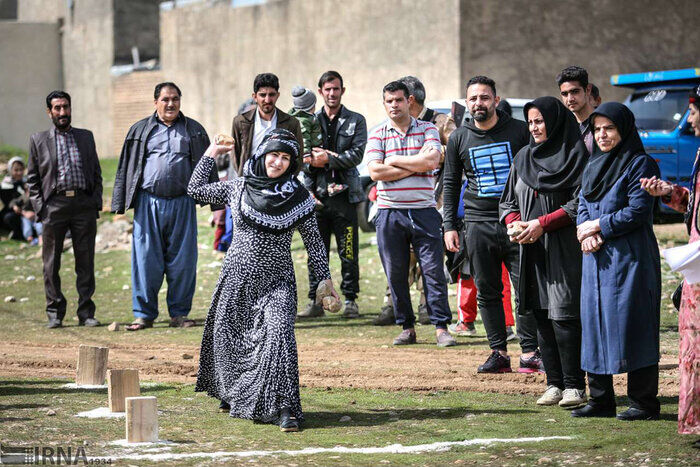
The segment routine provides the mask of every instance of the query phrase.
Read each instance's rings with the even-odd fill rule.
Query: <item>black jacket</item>
[[[338,157],[330,157],[327,166],[322,168],[313,167],[308,164],[303,164],[304,180],[305,186],[316,195],[325,198],[323,194],[327,192],[327,185],[326,174],[332,170],[340,171],[342,183],[348,184],[349,203],[358,203],[364,199],[364,194],[359,178],[359,174],[356,168],[362,161],[367,140],[367,128],[365,118],[358,113],[349,110],[342,105],[337,117],[338,121],[336,126],[335,139]],[[325,143],[329,131],[326,119],[322,115],[323,109],[316,112],[316,116],[321,125]]]
[[[30,194],[30,199],[39,220],[43,219],[45,204],[55,192],[58,177],[57,152],[55,137],[56,128],[54,127],[49,130],[33,134],[30,139],[30,152],[27,173],[27,182]],[[102,208],[102,193],[103,189],[101,171],[93,134],[88,129],[72,128],[73,135],[81,158],[83,173],[87,184],[86,191],[93,201],[97,217]]]
[[[462,173],[466,176],[468,183],[464,196],[465,222],[476,221],[498,221],[499,199],[507,181],[508,174],[514,157],[522,147],[528,144],[530,137],[526,123],[512,118],[497,109],[498,121],[494,127],[485,131],[477,128],[471,121],[454,131],[449,139],[446,151],[444,170],[444,227],[446,231],[456,230],[458,200],[462,185]]]
[[[113,190],[111,211],[115,213],[122,213],[133,207],[135,195],[141,184],[144,164],[147,155],[146,144],[149,136],[157,125],[156,113],[139,121],[130,127],[121,151]],[[202,125],[196,121],[185,116],[181,112],[180,116],[185,119],[185,127],[190,140],[190,154],[192,171],[210,144],[208,136]],[[218,175],[213,169],[209,179],[210,183],[218,182]]]

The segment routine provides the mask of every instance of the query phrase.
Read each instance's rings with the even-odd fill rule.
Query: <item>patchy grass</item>
[[[168,452],[199,452],[255,450],[295,450],[307,447],[411,445],[478,438],[509,438],[539,436],[571,436],[575,439],[533,444],[496,444],[486,447],[457,447],[446,451],[420,454],[320,454],[295,457],[279,456],[218,460],[196,458],[157,463],[167,465],[233,464],[353,465],[559,465],[563,464],[670,465],[699,465],[698,453],[688,446],[696,439],[676,435],[677,397],[662,399],[663,420],[653,422],[620,423],[614,420],[575,420],[558,408],[536,407],[533,397],[473,392],[438,392],[362,390],[343,387],[302,388],[302,399],[308,423],[303,433],[282,435],[276,427],[232,419],[216,412],[216,402],[194,391],[191,384],[167,384],[144,388],[144,394],[159,397],[161,438],[178,442]],[[0,243],[0,299],[12,294],[18,301],[11,303],[0,302],[0,340],[65,344],[90,343],[101,344],[199,345],[202,327],[176,332],[166,327],[165,286],[161,292],[161,320],[154,329],[142,333],[110,332],[105,328],[89,329],[77,327],[74,261],[71,252],[63,254],[63,290],[69,304],[65,329],[53,331],[45,329],[44,298],[39,249],[3,239]],[[0,378],[0,443],[14,445],[85,445],[88,456],[108,456],[128,452],[108,443],[124,437],[124,421],[75,418],[73,414],[106,405],[106,391],[83,391],[62,387],[68,380]],[[334,315],[297,324],[297,340],[302,344],[343,342],[348,345],[380,347],[389,343],[397,328],[371,326],[371,319],[380,309],[386,283],[372,234],[360,234],[361,291],[358,302],[363,318],[347,322]],[[97,316],[103,323],[131,321],[130,252],[109,251],[96,254]],[[207,221],[210,211],[206,208],[198,210],[199,250],[197,286],[191,316],[201,321],[205,318],[222,257],[211,250],[213,231]],[[661,318],[661,350],[664,355],[678,355],[677,315],[669,299],[681,278],[662,263],[663,295]],[[305,306],[308,289],[306,254],[297,234],[292,246],[298,282],[300,308]],[[683,225],[655,226],[660,244],[663,248],[687,242]],[[110,194],[117,160],[102,160],[106,196]],[[336,252],[331,251],[331,268],[336,285],[340,283],[340,267]],[[489,348],[485,339],[470,340],[470,345],[486,354]],[[429,327],[418,327],[419,339],[430,342],[432,331]],[[432,344],[420,344],[438,358],[446,355]],[[455,286],[451,286],[450,301],[455,312]],[[142,460],[125,460],[119,464],[149,464]],[[109,221],[113,215],[104,213],[99,222]],[[56,411],[54,416],[45,415],[48,408]],[[346,414],[352,421],[339,422]],[[419,298],[412,290],[415,305]]]
[[[572,419],[566,411],[556,407],[540,408],[529,398],[492,394],[457,392],[364,391],[338,388],[301,390],[308,422],[301,433],[284,434],[275,426],[234,419],[216,412],[217,404],[211,399],[193,391],[192,385],[169,384],[143,388],[143,395],[158,396],[160,439],[177,442],[159,453],[181,453],[262,450],[299,450],[309,447],[381,447],[393,444],[412,445],[471,439],[570,436],[572,440],[554,440],[541,443],[510,443],[457,447],[441,452],[406,454],[321,454],[297,456],[279,455],[238,459],[211,460],[198,458],[158,461],[157,465],[190,465],[239,463],[269,465],[460,465],[631,465],[698,465],[698,453],[689,446],[692,439],[675,436],[676,400],[662,400],[662,421],[625,423],[610,419],[586,420]],[[2,441],[11,445],[74,446],[84,445],[88,456],[105,457],[134,453],[148,453],[146,449],[120,448],[108,443],[124,438],[124,419],[98,419],[76,418],[75,413],[106,405],[106,390],[88,391],[64,388],[64,380],[19,380],[0,380]],[[141,459],[137,465],[155,464]],[[125,460],[117,464],[133,464],[134,460]],[[47,410],[55,410],[55,415],[47,416]],[[351,417],[349,421],[340,421],[343,416]]]

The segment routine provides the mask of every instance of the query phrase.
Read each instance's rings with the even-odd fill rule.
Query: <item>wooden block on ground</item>
[[[157,402],[156,397],[150,396],[148,397],[129,397],[125,399],[126,403],[126,439],[128,443],[151,442],[158,442]]]
[[[125,412],[126,408],[125,402],[125,398],[130,397],[136,397],[140,396],[139,374],[137,369],[109,369],[107,373],[108,394],[109,406],[111,412]]]
[[[105,347],[97,347],[84,345],[80,345],[77,368],[76,384],[81,385],[100,385],[104,384],[106,373],[109,348]]]

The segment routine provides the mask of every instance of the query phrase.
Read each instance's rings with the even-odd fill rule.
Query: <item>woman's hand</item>
[[[577,237],[579,242],[583,242],[583,240],[596,234],[601,231],[599,223],[599,219],[586,221],[581,224],[577,226]]]
[[[340,300],[340,298],[332,283],[332,279],[329,279],[322,281],[330,291],[330,295],[333,296],[336,300]]]
[[[543,235],[544,231],[538,219],[525,222],[520,220],[520,224],[525,228],[515,239],[516,242],[522,245],[534,243],[536,241]]]
[[[222,145],[218,145],[214,142],[211,143],[203,155],[206,157],[216,158],[218,156],[230,152],[233,148],[232,146]]]
[[[598,251],[601,247],[604,242],[603,238],[599,234],[595,234],[586,238],[581,242],[581,248],[583,253],[589,254]]]
[[[673,184],[659,179],[655,175],[650,178],[641,178],[640,181],[641,187],[651,195],[656,197],[663,196],[667,196],[671,194],[673,188]]]

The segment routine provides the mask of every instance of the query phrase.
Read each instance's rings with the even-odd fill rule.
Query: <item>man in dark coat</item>
[[[210,143],[207,133],[199,123],[180,113],[180,90],[172,81],[156,85],[154,93],[155,113],[137,122],[129,130],[121,152],[112,199],[112,212],[119,213],[134,207],[134,224],[132,250],[132,308],[136,319],[126,330],[135,331],[151,327],[158,314],[158,293],[165,274],[168,282],[167,301],[171,327],[192,327],[195,321],[188,319],[196,283],[197,231],[195,201],[185,193],[192,172]],[[219,181],[216,172],[211,171],[210,182]]]
[[[356,318],[360,316],[358,307],[355,301],[359,292],[358,233],[358,223],[356,205],[364,196],[356,167],[362,160],[367,139],[367,130],[365,118],[361,115],[351,111],[340,103],[345,90],[341,75],[334,71],[327,71],[320,78],[318,91],[324,99],[324,105],[315,115],[320,123],[322,134],[322,147],[309,148],[311,155],[305,159],[303,168],[305,185],[323,205],[316,214],[320,232],[328,253],[330,247],[331,235],[335,237],[341,264],[342,279],[341,290],[345,297],[344,318]],[[300,318],[323,316],[324,312],[321,306],[315,304],[316,290],[319,281],[309,266],[309,305],[296,315]]]
[[[276,128],[282,128],[290,131],[294,134],[301,148],[300,155],[304,152],[301,127],[297,119],[277,108],[276,103],[279,96],[279,79],[273,73],[262,73],[255,77],[252,96],[256,104],[254,108],[234,117],[232,127],[232,134],[234,141],[230,168],[236,175],[240,176],[246,161],[251,157],[266,134]],[[301,160],[299,160],[298,168],[301,166]]]
[[[38,220],[43,222],[43,270],[49,328],[60,328],[66,313],[66,300],[61,291],[59,271],[64,239],[70,229],[75,259],[76,282],[79,299],[78,310],[79,325],[93,327],[101,324],[95,318],[95,305],[91,298],[95,289],[94,266],[94,256],[96,229],[96,220],[102,208],[102,182],[101,171],[92,131],[71,127],[71,97],[63,91],[54,91],[46,97],[47,113],[55,126],[49,130],[33,134],[30,139],[30,151],[27,182],[31,201]]]

